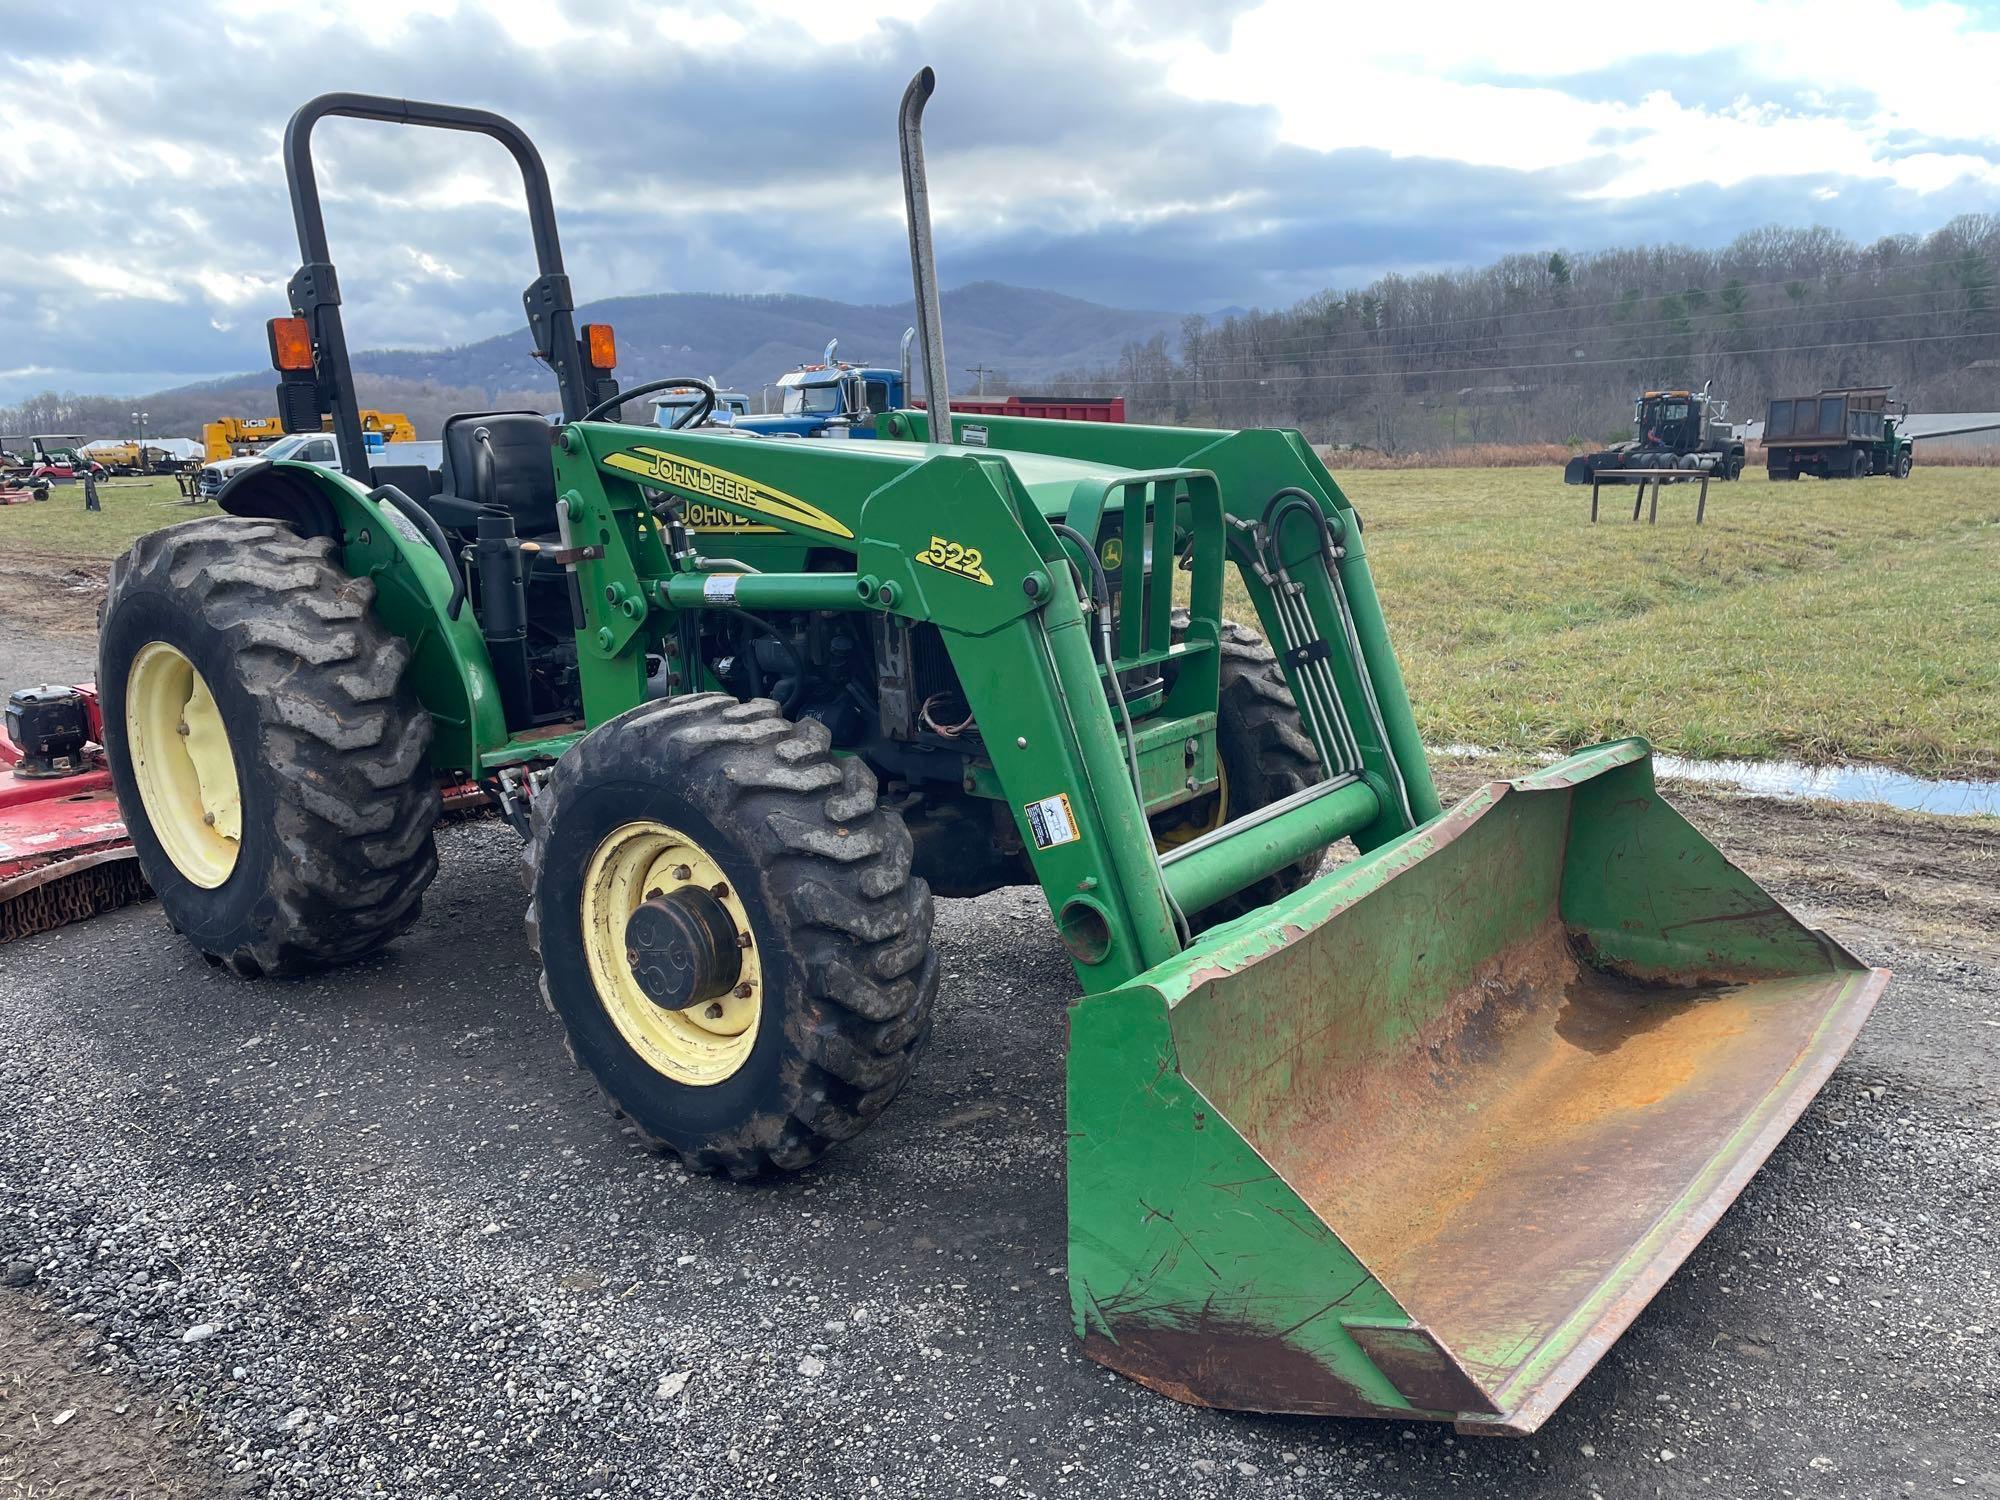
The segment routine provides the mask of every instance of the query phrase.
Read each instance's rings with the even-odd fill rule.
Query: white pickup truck
[[[220,460],[202,467],[196,479],[196,495],[203,500],[213,500],[231,477],[263,461],[283,459],[337,469],[339,462],[337,440],[328,433],[299,433],[285,436],[254,454]],[[438,441],[387,444],[370,450],[373,461],[419,464],[436,471],[442,463],[442,445]]]

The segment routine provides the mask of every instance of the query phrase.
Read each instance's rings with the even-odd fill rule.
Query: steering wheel
[[[705,380],[688,377],[670,377],[647,382],[618,393],[588,410],[578,421],[589,421],[635,398],[671,388],[697,388],[703,398],[674,419],[669,430],[679,430],[702,423],[713,413],[717,400],[717,390]]]

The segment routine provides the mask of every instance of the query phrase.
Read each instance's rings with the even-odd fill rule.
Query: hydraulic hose
[[[1336,538],[1320,505],[1303,491],[1289,486],[1275,493],[1265,512],[1266,528],[1276,549],[1276,523],[1294,508],[1309,509],[1317,522],[1322,536],[1322,555],[1352,661],[1371,723],[1395,781],[1400,807],[1412,827],[1417,824],[1404,775],[1389,739],[1386,724],[1363,654],[1336,556]],[[1360,769],[1357,745],[1355,770]],[[1281,572],[1285,566],[1282,558],[1278,560]]]
[[[1316,627],[1282,556],[1272,557],[1278,539],[1274,527],[1293,507],[1309,507],[1318,519],[1328,573],[1332,573],[1332,537],[1315,500],[1305,492],[1289,486],[1274,493],[1261,521],[1250,529],[1260,575],[1271,586],[1283,657],[1294,670],[1300,689],[1298,705],[1328,777],[1360,766],[1361,752],[1338,688],[1323,657],[1309,661],[1304,652],[1318,638]]]
[[[803,695],[806,683],[805,662],[793,643],[787,640],[767,621],[756,615],[734,610],[732,617],[750,629],[762,633],[772,640],[792,659],[792,687],[780,704],[781,709],[789,716]],[[762,674],[753,653],[747,653],[753,677],[761,684]],[[785,680],[781,676],[773,686],[781,685]]]
[[[1136,735],[1123,688],[1115,668],[1115,654],[1112,643],[1110,594],[1107,574],[1095,550],[1079,530],[1059,521],[1050,528],[1061,538],[1075,543],[1090,567],[1092,604],[1097,617],[1099,651],[1104,667],[1108,696],[1118,711],[1132,786],[1153,853],[1153,863],[1159,878],[1161,891],[1183,948],[1192,944],[1191,925],[1172,893],[1156,843],[1152,842],[1146,818],[1145,798],[1136,747]]]

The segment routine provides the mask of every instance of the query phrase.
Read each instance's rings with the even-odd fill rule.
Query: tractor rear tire
[[[898,812],[879,804],[874,773],[858,758],[832,756],[825,726],[786,719],[774,702],[702,693],[641,706],[601,726],[568,751],[533,800],[534,837],[527,852],[528,935],[541,960],[543,1001],[564,1025],[570,1054],[654,1149],[674,1153],[690,1171],[744,1178],[807,1166],[832,1144],[860,1133],[902,1091],[928,1038],[939,975],[929,886],[911,875],[912,839]],[[639,957],[658,929],[641,933],[639,907],[661,914],[663,902],[699,912],[699,940],[657,943],[658,960]],[[685,984],[663,1000],[662,983]]]
[[[1219,640],[1220,687],[1217,720],[1217,747],[1224,782],[1220,790],[1190,805],[1199,821],[1193,826],[1156,823],[1163,847],[1257,810],[1314,784],[1321,776],[1319,761],[1275,653],[1261,635],[1238,622],[1223,620]],[[1316,853],[1200,911],[1186,913],[1197,932],[1233,919],[1300,889],[1316,875],[1323,857]],[[1185,611],[1174,611],[1173,636],[1179,640],[1189,620]]]
[[[211,959],[245,977],[292,974],[357,959],[386,945],[415,921],[437,865],[432,833],[441,801],[427,758],[433,726],[408,677],[411,649],[373,617],[374,585],[340,570],[328,538],[305,539],[274,521],[206,517],[166,528],[141,539],[113,565],[100,629],[98,678],[109,767],[138,861],[171,925]]]

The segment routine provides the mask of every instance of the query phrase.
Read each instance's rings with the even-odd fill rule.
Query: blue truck
[[[780,413],[736,418],[732,425],[768,436],[820,438],[876,438],[879,420],[885,413],[918,406],[912,388],[910,354],[915,328],[902,334],[900,368],[857,365],[835,359],[837,340],[829,342],[820,362],[786,373],[776,382],[783,395]],[[950,409],[957,414],[1027,417],[1071,421],[1123,423],[1126,415],[1123,397],[1036,395],[997,397],[953,398]]]
[[[783,396],[779,413],[738,417],[733,425],[769,436],[874,438],[877,420],[882,414],[908,406],[910,345],[915,331],[910,329],[902,337],[902,369],[854,365],[834,358],[838,340],[830,341],[819,363],[804,366],[780,376],[776,384]]]

